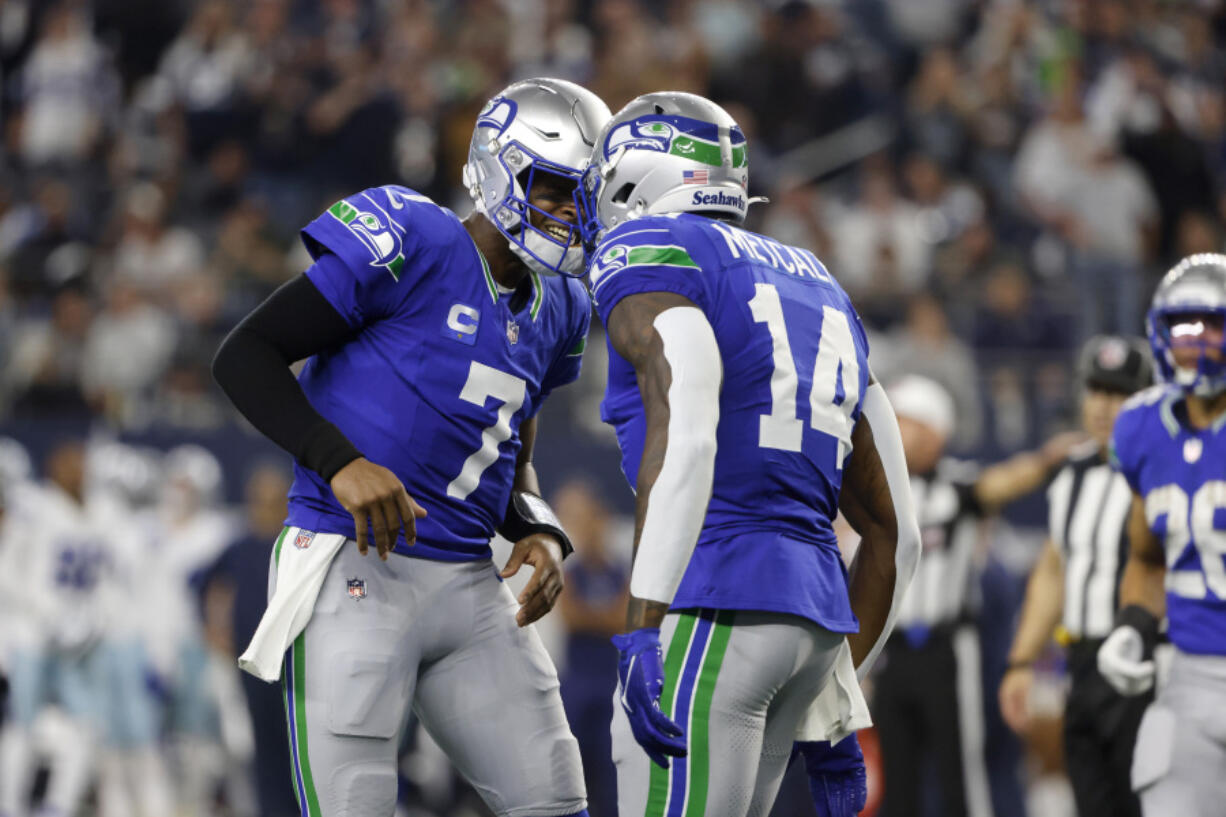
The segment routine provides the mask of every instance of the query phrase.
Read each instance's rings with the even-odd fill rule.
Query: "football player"
[[[569,82],[538,78],[513,84],[488,103],[477,119],[463,176],[476,209],[465,219],[398,185],[369,189],[339,201],[302,230],[315,265],[272,295],[237,327],[216,355],[214,374],[236,405],[255,426],[296,457],[284,547],[308,548],[319,532],[351,537],[329,566],[309,623],[287,653],[283,678],[296,786],[304,817],[350,814],[392,815],[397,793],[396,751],[409,706],[495,814],[522,817],[587,813],[578,748],[564,716],[555,669],[531,623],[551,609],[562,587],[561,559],[570,545],[539,493],[532,457],[539,407],[551,391],[577,378],[590,316],[590,300],[581,282],[583,249],[575,219],[574,188],[609,109],[594,94]],[[491,563],[490,540],[496,529],[515,544],[501,575]],[[535,572],[517,600],[501,581],[526,564]],[[310,357],[297,381],[287,366]],[[363,558],[372,542],[380,558]]]
[[[896,420],[883,391],[870,375],[864,331],[846,294],[814,254],[740,229],[748,205],[746,138],[724,109],[705,99],[680,92],[640,96],[620,111],[601,132],[581,188],[581,219],[586,237],[595,241],[590,284],[612,348],[602,417],[617,431],[624,472],[637,493],[636,548],[624,634],[614,638],[621,654],[613,733],[620,813],[627,815],[767,814],[797,738],[798,724],[830,676],[847,636],[856,664],[870,663],[919,556],[919,537]],[[842,817],[863,801],[862,759],[852,737],[821,758],[805,756],[811,774],[839,779],[839,791],[813,787],[822,814]],[[864,538],[849,580],[831,524],[840,508]]]
[[[72,815],[80,807],[95,767],[103,704],[103,658],[100,641],[106,626],[105,596],[110,577],[110,556],[116,548],[114,533],[98,503],[89,498],[86,491],[85,446],[73,439],[55,445],[45,464],[46,480],[26,496],[14,547],[4,567],[21,579],[6,587],[21,615],[10,623],[11,674],[10,707],[12,722],[5,729],[0,747],[0,816],[23,817],[27,812],[38,752],[35,723],[55,706],[64,712],[63,739],[57,743],[42,808],[45,813]]]
[[[1132,783],[1147,817],[1174,814],[1204,817],[1221,814],[1226,796],[1226,594],[1226,404],[1226,254],[1198,254],[1187,257],[1166,274],[1155,293],[1146,328],[1163,384],[1139,393],[1123,406],[1112,436],[1113,457],[1133,492],[1129,530],[1130,552],[1120,586],[1117,624],[1098,652],[1099,671],[1123,695],[1141,694],[1155,685],[1153,649],[1164,614],[1174,651],[1168,678],[1143,716],[1133,756]]]

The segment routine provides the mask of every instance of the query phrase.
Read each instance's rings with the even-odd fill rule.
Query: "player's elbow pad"
[[[704,520],[711,493],[715,460],[722,364],[714,332],[702,311],[694,307],[674,307],[659,314],[654,321],[670,370],[668,440],[661,469],[650,493],[631,580],[631,594],[638,598],[671,604],[689,561]]]

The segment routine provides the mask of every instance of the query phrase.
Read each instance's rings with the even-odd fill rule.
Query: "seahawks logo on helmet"
[[[347,201],[341,200],[329,208],[328,212],[345,226],[366,248],[372,255],[372,266],[383,266],[388,270],[395,280],[399,280],[399,275],[404,263],[400,237],[375,214],[359,210]]]
[[[670,124],[660,121],[643,122],[638,120],[623,123],[612,129],[606,139],[604,153],[607,160],[620,149],[641,149],[668,153],[676,130]]]
[[[515,118],[518,106],[514,100],[499,96],[490,100],[478,115],[476,127],[480,128],[484,127],[496,129],[500,136]]]

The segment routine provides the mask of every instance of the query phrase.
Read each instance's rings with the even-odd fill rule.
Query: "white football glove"
[[[1115,628],[1101,646],[1097,654],[1097,666],[1100,673],[1116,691],[1125,696],[1136,696],[1148,691],[1154,686],[1155,672],[1154,660],[1143,660],[1144,642],[1142,634],[1133,626],[1125,624]]]

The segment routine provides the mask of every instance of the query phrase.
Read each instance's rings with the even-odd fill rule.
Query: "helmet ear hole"
[[[617,204],[625,204],[629,199],[634,189],[635,185],[631,183],[626,183],[621,186],[611,198],[611,202]]]

